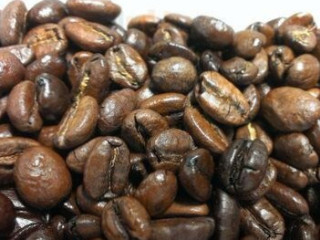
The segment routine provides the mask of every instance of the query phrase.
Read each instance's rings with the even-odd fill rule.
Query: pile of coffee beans
[[[320,227],[320,80],[320,32],[310,14],[298,13],[286,18],[278,18],[265,23],[257,21],[238,33],[221,20],[208,16],[189,17],[177,14],[167,14],[163,19],[150,15],[143,15],[132,18],[126,29],[113,22],[121,11],[120,6],[108,0],[67,0],[65,4],[57,0],[42,0],[28,10],[22,0],[12,0],[1,12],[0,26],[0,239],[25,240],[74,240],[78,239],[97,240],[239,240],[318,240]]]

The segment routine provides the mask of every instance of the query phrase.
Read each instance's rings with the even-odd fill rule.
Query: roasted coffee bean
[[[288,230],[287,231],[287,239],[291,240],[295,239],[300,240],[315,240],[319,238],[317,228],[315,223],[310,216],[306,215],[293,221],[290,225]]]
[[[44,73],[37,76],[35,80],[36,96],[37,101],[39,105],[39,111],[43,118],[49,120],[55,120],[61,117],[68,107],[70,101],[69,96],[69,91],[67,87],[64,82],[54,76],[49,74]]]
[[[258,68],[258,72],[254,80],[253,81],[254,84],[263,82],[268,75],[269,68],[268,61],[268,56],[265,50],[263,48],[260,52],[255,55],[251,62]]]
[[[147,143],[150,138],[168,129],[169,127],[166,119],[156,112],[152,110],[148,109],[139,109],[133,111],[127,115],[124,119],[122,123],[121,130],[121,135],[123,138],[132,149],[138,152],[143,152],[146,148]]]
[[[275,138],[274,143],[274,151],[275,155],[281,160],[299,169],[303,170],[314,167],[318,166],[319,159],[317,154],[314,150],[308,139],[304,134],[300,133],[291,133],[287,134],[281,135]]]
[[[214,71],[218,72],[222,64],[222,60],[217,52],[209,51],[211,50],[207,50],[203,52],[200,59],[201,66],[204,72],[205,71]]]
[[[127,30],[126,36],[124,40],[125,43],[129,45],[133,48],[145,59],[147,56],[150,47],[152,42],[150,38],[143,32],[137,29],[132,28]]]
[[[320,120],[318,119],[314,125],[313,127],[312,127],[308,130],[305,133],[309,140],[312,146],[319,156],[320,152],[320,141],[317,140],[320,138]]]
[[[243,85],[247,85],[252,83],[254,79],[256,79],[258,72],[258,67],[252,63],[243,59],[243,58],[238,57],[234,57],[222,63],[221,68],[221,73],[229,80],[236,85],[243,86]]]
[[[238,128],[236,132],[235,138],[238,139],[242,139],[240,138],[251,140],[258,139],[264,143],[267,149],[269,155],[271,153],[273,149],[273,142],[269,135],[268,134],[261,126],[258,122],[251,122],[239,128]]]
[[[310,214],[313,218],[315,220],[318,222],[319,220],[320,214],[319,216],[320,204],[320,197],[319,193],[320,189],[320,185],[313,185],[315,186],[311,186],[305,189],[304,194],[304,196],[308,203],[310,211]]]
[[[90,21],[94,21],[99,22],[105,24],[113,20],[120,14],[121,10],[120,6],[119,6],[111,1],[107,0],[96,0],[89,2],[88,2],[84,0],[68,0],[66,4],[70,13],[75,16],[77,16],[81,17]]]
[[[29,80],[34,81],[36,77],[42,73],[47,73],[55,76],[61,79],[63,78],[65,73],[66,73],[67,68],[66,67],[66,63],[65,59],[60,56],[54,55],[45,55],[37,59],[26,67],[26,70],[25,79]]]
[[[259,93],[257,88],[252,84],[248,85],[243,91],[243,94],[246,99],[247,99],[249,106],[249,110],[248,119],[247,121],[254,119],[257,115],[260,109],[261,101],[261,97]]]
[[[73,237],[77,237],[83,239],[91,239],[95,238],[102,237],[102,233],[100,225],[100,218],[96,216],[87,214],[81,214],[71,219],[68,223],[68,234],[71,238]]]
[[[212,71],[201,73],[199,82],[196,86],[194,90],[196,98],[201,108],[209,115],[214,119],[219,122],[224,124],[233,125],[240,125],[244,123],[247,119],[249,111],[249,105],[247,101],[241,92],[232,84],[220,74]]]
[[[72,185],[70,174],[62,158],[52,150],[48,148],[39,146],[40,147],[33,147],[26,149],[18,159],[15,165],[14,172],[15,184],[20,195],[27,203],[36,208],[42,209],[51,208],[55,206],[70,193]]]
[[[268,157],[267,150],[264,144],[259,140],[248,140],[240,139],[234,141],[230,147],[225,151],[219,161],[218,168],[218,174],[221,182],[228,192],[232,194],[240,194],[246,192],[254,191],[259,185],[263,179],[265,175],[267,169],[268,163]]]
[[[189,151],[195,149],[195,146],[192,137],[186,132],[182,130],[178,129],[169,129],[160,132],[148,140],[146,151],[147,153],[148,159],[150,163],[154,169],[160,169],[171,170],[175,171],[178,170],[183,160],[185,154]]]
[[[186,37],[183,31],[180,30],[176,27],[171,24],[166,22],[163,22],[159,24],[157,30],[153,35],[153,42],[155,43],[163,41],[173,42],[182,45],[186,45]]]
[[[46,126],[42,127],[42,128],[39,133],[38,138],[38,142],[45,146],[50,147],[54,147],[54,143],[53,140],[56,133],[58,129],[58,126],[56,125],[52,125],[50,126]]]
[[[150,218],[147,212],[141,203],[132,197],[122,197],[111,201],[106,205],[103,211],[102,216],[102,220],[101,224],[102,230],[106,238],[112,240],[121,240],[130,239],[130,236],[135,239],[144,240],[150,239],[151,230],[150,223]]]
[[[201,46],[206,46],[212,49],[216,50],[220,50],[225,48],[231,45],[233,41],[233,36],[234,32],[232,28],[221,20],[212,17],[204,16],[199,16],[194,18],[192,22],[191,29],[191,37],[195,39],[200,43],[201,41]]]
[[[151,216],[155,216],[160,214],[164,212],[173,202],[175,197],[176,197],[178,185],[177,184],[177,180],[175,176],[172,172],[163,170],[158,170],[150,174],[149,174],[147,178],[143,180],[137,189],[135,196],[145,207]]]
[[[176,13],[172,13],[165,15],[164,18],[165,21],[177,26],[183,29],[188,31],[190,29],[192,22],[192,18],[188,16]]]
[[[136,91],[136,98],[137,106],[141,106],[139,105],[145,100],[149,98],[154,95],[155,95],[154,91],[152,91],[152,90],[149,85],[150,85],[150,79],[148,79],[141,88]]]
[[[287,132],[292,131],[302,131],[306,130],[316,123],[316,121],[320,116],[320,102],[309,94],[309,93],[300,89],[291,87],[280,87],[272,90],[263,98],[261,106],[262,115],[272,126],[278,130]]]
[[[200,204],[191,203],[185,202],[187,203],[181,202],[173,202],[170,207],[166,209],[166,211],[159,215],[158,216],[162,218],[171,217],[192,217],[207,216],[209,213],[209,207],[206,203]]]
[[[200,217],[196,218],[171,218],[165,219],[155,220],[151,222],[151,226],[152,230],[150,240],[160,240],[164,239],[171,240],[191,240],[195,239],[202,240],[210,239],[213,234],[215,227],[215,223],[214,219],[207,217]]]
[[[283,237],[285,230],[285,223],[283,218],[279,212],[264,198],[263,198],[256,203],[245,208],[241,208],[240,211],[241,227],[246,234],[251,234],[257,237],[255,239],[262,239],[279,240],[283,239]]]
[[[188,152],[185,157],[184,161],[179,170],[178,177],[179,175],[179,180],[184,189],[187,191],[189,195],[200,202],[206,202],[210,197],[212,188],[211,181],[214,171],[214,164],[213,159],[208,150],[199,148],[193,151]]]
[[[238,32],[234,35],[233,44],[234,49],[237,54],[241,57],[248,59],[255,57],[255,55],[259,52],[266,43],[266,39],[265,35],[257,31],[251,30],[245,30]]]
[[[128,89],[123,89],[112,93],[106,97],[100,106],[100,111],[98,123],[98,128],[103,134],[107,134],[115,131],[119,129],[124,119],[129,113],[135,109],[136,105],[136,94],[133,90],[126,88]]]
[[[160,20],[159,18],[153,15],[140,15],[132,18],[131,19],[128,24],[128,29],[135,28],[140,30],[144,32],[148,35],[152,36],[156,30]]]
[[[313,56],[309,54],[303,54],[293,60],[290,65],[287,71],[286,76],[286,84],[290,86],[296,87],[304,89],[309,89],[315,86],[317,83],[319,79],[320,73],[320,64],[318,60]]]
[[[214,192],[213,203],[213,214],[215,221],[216,225],[214,234],[214,238],[218,240],[228,239],[232,240],[238,239],[240,222],[240,210],[238,202],[231,196],[222,190],[218,189]]]
[[[42,0],[36,4],[28,11],[27,20],[30,25],[38,25],[48,23],[55,23],[59,22],[62,18],[66,17],[67,13],[67,9],[64,3],[63,3],[58,0]]]
[[[0,192],[0,236],[2,236],[6,235],[12,231],[15,224],[15,222],[16,212],[12,203],[10,200],[10,199]]]
[[[265,37],[266,41],[265,42],[265,46],[267,46],[271,45],[274,41],[275,32],[274,30],[269,24],[261,22],[255,22],[247,27],[247,29],[255,31],[262,33]]]
[[[320,89],[315,87],[311,88],[307,90],[310,95],[311,93],[311,95],[319,100],[320,100]]]
[[[25,44],[16,44],[18,45],[14,45],[5,47],[1,47],[0,50],[1,53],[5,51],[8,51],[17,57],[23,65],[27,65],[28,64],[32,61],[34,57],[34,53],[30,47],[29,47]]]
[[[146,80],[148,73],[147,67],[144,61],[137,51],[130,46],[126,44],[119,44],[109,49],[106,53],[106,62],[110,69],[110,76],[111,80],[123,87],[128,87],[134,89],[140,88]]]
[[[0,54],[0,69],[1,67],[0,76],[0,95],[4,93],[5,92],[9,91],[17,84],[21,81],[23,80],[25,73],[25,68],[16,56],[8,51],[2,51]]]
[[[304,215],[309,213],[309,207],[307,202],[299,193],[288,187],[278,182],[275,182],[266,194],[266,197],[282,212],[290,216],[299,216]]]
[[[39,105],[36,98],[36,87],[34,82],[28,81],[23,81],[16,85],[12,90],[8,98],[7,113],[13,126],[19,130],[23,132],[35,132],[40,130],[43,124],[43,122],[39,112]]]
[[[14,137],[12,136],[14,135],[12,126],[9,124],[0,124],[0,138]]]
[[[27,10],[24,2],[20,0],[14,0],[10,2],[6,6],[2,11],[1,13],[0,24],[0,40],[2,45],[5,46],[17,44],[21,43],[25,29],[26,22],[26,18]]]
[[[76,22],[70,22],[65,25],[65,32],[68,38],[72,41],[83,50],[88,51],[103,53],[112,46],[117,44],[121,41],[121,37],[116,31],[112,30],[105,26],[97,23],[84,21],[80,21]]]
[[[64,115],[59,125],[58,130],[54,138],[54,142],[55,146],[62,149],[75,147],[83,143],[89,139],[95,128],[98,118],[98,114],[99,110],[97,101],[90,96],[85,96],[80,98],[74,102]]]
[[[50,54],[55,54],[57,55],[64,54],[68,46],[68,42],[63,29],[59,25],[51,23],[40,25],[32,29],[24,36],[23,43],[28,45],[34,52],[37,59],[45,55]]]
[[[83,177],[84,190],[87,192],[89,197],[98,200],[103,196],[106,197],[113,197],[122,194],[127,183],[130,169],[129,154],[129,150],[124,142],[120,138],[114,137],[104,137],[97,140],[85,162]]]

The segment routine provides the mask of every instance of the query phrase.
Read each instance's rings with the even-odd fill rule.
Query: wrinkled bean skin
[[[191,240],[195,239],[202,240],[210,239],[213,234],[215,227],[215,223],[212,218],[204,217],[200,217],[198,218],[174,218],[155,220],[151,222],[152,233],[151,234],[150,240],[160,240],[164,239],[171,240]]]
[[[175,171],[179,168],[185,154],[187,152],[195,148],[193,140],[191,136],[187,132],[177,129],[168,129],[157,134],[149,139],[146,150],[148,158],[150,163],[154,169],[160,169],[171,170]]]
[[[3,236],[10,232],[13,228],[15,224],[15,222],[16,212],[12,203],[9,198],[4,195],[5,194],[0,193],[0,236]]]
[[[213,215],[215,220],[216,225],[215,229],[214,238],[218,240],[228,239],[232,240],[234,239],[238,239],[240,222],[240,210],[238,202],[231,196],[222,190],[218,188],[214,193],[213,211]]]
[[[145,207],[150,215],[154,216],[158,215],[162,213],[172,204],[175,197],[176,197],[178,185],[177,184],[177,180],[175,176],[172,172],[163,170],[158,170],[148,175],[147,179],[144,179],[137,189],[135,196]]]
[[[71,177],[66,165],[61,157],[56,153],[48,148],[39,146],[37,147],[28,148],[18,159],[15,165],[14,174],[15,184],[20,195],[27,203],[36,208],[43,209],[50,208],[54,206],[58,203],[70,193],[72,184],[71,181]]]
[[[35,83],[30,81],[23,81],[15,86],[10,93],[8,98],[7,113],[14,127],[21,131],[26,132],[35,132],[40,130],[43,124],[43,122],[39,112],[39,105],[36,98],[36,92]]]
[[[214,169],[214,164],[213,159],[208,150],[199,148],[199,149],[190,152],[186,154],[184,161],[179,170],[178,176],[181,184],[188,193],[192,197],[200,202],[206,202],[210,198],[212,187],[210,182],[213,175]]]
[[[13,1],[12,1],[5,7],[1,13],[0,22],[0,40],[2,45],[5,46],[17,44],[21,43],[25,29],[26,22],[26,18],[27,10],[25,5],[23,1],[19,0],[15,0]]]
[[[201,108],[210,116],[217,121],[224,124],[231,125],[240,125],[244,123],[247,119],[249,111],[249,105],[241,92],[233,85],[226,79],[218,73],[211,71],[201,73],[200,78],[200,82],[196,86],[194,90],[196,98]]]
[[[272,90],[263,98],[261,106],[262,115],[272,126],[278,130],[287,132],[292,131],[302,131],[306,130],[316,123],[316,121],[320,116],[320,102],[308,93],[300,89],[291,87],[280,87]]]
[[[319,159],[317,154],[314,150],[307,137],[300,133],[293,133],[281,135],[275,138],[274,143],[274,151],[276,156],[281,160],[299,169],[303,170],[314,167],[318,166]]]
[[[258,239],[266,239],[279,240],[283,239],[283,237],[285,230],[285,225],[284,220],[280,213],[264,198],[263,198],[257,202],[253,205],[247,208],[241,208],[240,211],[241,227],[245,233],[254,235]]]
[[[234,141],[232,145],[224,152],[219,162],[218,169],[219,169],[218,173],[221,181],[226,190],[232,194],[240,194],[246,192],[254,191],[258,187],[265,175],[268,163],[268,157],[267,150],[264,144],[259,140],[248,140],[240,139]]]
[[[103,211],[102,216],[102,230],[106,238],[112,240],[122,240],[130,239],[129,235],[130,236],[135,239],[144,240],[149,240],[151,232],[150,222],[150,218],[145,208],[135,198],[131,197],[122,197],[111,201],[106,205]]]

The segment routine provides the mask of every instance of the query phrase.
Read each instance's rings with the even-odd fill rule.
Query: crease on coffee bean
[[[34,47],[43,44],[47,43],[56,42],[64,40],[60,35],[59,30],[56,28],[51,28],[49,29],[45,29],[45,34],[41,34],[37,35],[34,36],[34,39],[32,39],[31,43],[27,44],[28,47]]]

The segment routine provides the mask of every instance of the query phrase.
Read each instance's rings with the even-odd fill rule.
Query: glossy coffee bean
[[[314,240],[318,239],[318,231],[315,223],[311,217],[307,215],[293,221],[290,225],[288,231],[288,238],[289,240],[293,239],[302,240],[308,240],[306,239]]]
[[[4,195],[5,194],[0,193],[0,233],[1,231],[0,236],[2,235],[3,236],[9,233],[10,233],[11,229],[12,231],[15,224],[15,222],[16,212],[12,203],[9,198]]]
[[[14,137],[12,136],[14,135],[12,126],[9,124],[0,124],[0,138]]]
[[[130,239],[130,236],[135,239],[144,240],[149,240],[151,232],[150,223],[150,218],[147,212],[143,206],[139,201],[132,197],[122,197],[111,201],[106,205],[103,211],[102,216],[102,220],[101,224],[102,230],[106,238],[113,240],[121,240]]]
[[[42,128],[39,133],[38,138],[38,142],[45,146],[50,147],[54,147],[54,143],[53,140],[56,133],[58,129],[58,126],[56,125],[52,125],[50,126],[46,126],[42,127]]]
[[[192,137],[186,132],[182,130],[178,129],[169,129],[161,132],[150,138],[147,144],[146,153],[147,151],[148,160],[154,169],[160,169],[171,170],[175,171],[179,169],[185,155],[188,151],[196,149]]]
[[[154,15],[149,14],[151,15],[145,14],[147,15],[139,15],[132,18],[130,20],[127,27],[129,28],[127,29],[135,28],[140,30],[147,34],[147,35],[152,36],[156,30],[158,25],[160,21],[160,19]]]
[[[54,207],[64,198],[70,193],[72,184],[71,180],[71,176],[64,161],[61,156],[60,156],[52,150],[48,148],[38,146],[40,147],[35,147],[29,148],[20,156],[15,165],[14,173],[15,183],[18,191],[23,200],[32,206],[39,209],[45,209]]]
[[[244,123],[247,119],[249,111],[249,105],[247,101],[241,92],[231,83],[220,74],[212,71],[201,73],[199,82],[196,86],[194,90],[196,98],[201,108],[210,116],[217,121],[224,124],[231,125],[240,125]]]
[[[268,75],[269,67],[268,60],[268,56],[265,50],[263,48],[260,52],[255,55],[251,62],[258,68],[258,72],[254,80],[253,79],[253,83],[260,83],[264,81]]]
[[[40,25],[32,29],[24,35],[23,43],[29,45],[34,52],[36,57],[39,58],[45,55],[50,54],[54,54],[58,55],[60,54],[64,54],[68,46],[68,42],[63,29],[59,25],[51,23]]]
[[[173,217],[194,217],[207,216],[209,213],[209,207],[207,204],[203,203],[203,204],[196,203],[190,202],[192,203],[186,202],[173,202],[170,207],[166,209],[167,210],[158,216],[162,218]]]
[[[5,47],[1,47],[0,50],[1,54],[4,51],[8,51],[10,52],[18,58],[23,65],[26,65],[30,63],[34,58],[34,53],[30,47],[28,45],[24,44],[16,44],[18,45],[13,45]]]
[[[272,126],[278,130],[287,132],[292,131],[302,131],[306,130],[315,124],[316,120],[320,117],[320,102],[309,94],[309,93],[297,88],[289,87],[280,87],[272,90],[263,98],[261,106],[262,115]]]
[[[68,226],[68,235],[72,236],[76,236],[82,239],[90,239],[95,238],[102,237],[102,231],[100,225],[100,221],[102,220],[98,217],[93,215],[85,214],[81,214],[70,220],[69,219]]]
[[[319,157],[320,151],[320,145],[318,140],[320,136],[320,120],[317,120],[315,124],[308,130],[305,133],[314,149],[317,153]]]
[[[192,22],[192,18],[188,16],[176,13],[170,13],[166,15],[165,14],[164,19],[165,21],[170,23],[185,30],[189,30],[191,26]]]
[[[188,152],[185,157],[184,162],[181,166],[178,174],[179,180],[182,186],[188,193],[191,197],[201,202],[205,202],[210,199],[212,187],[211,181],[214,171],[214,163],[213,159],[208,150],[199,148],[193,151]]]
[[[28,11],[27,20],[30,25],[38,25],[48,23],[56,23],[58,22],[67,15],[67,9],[65,5],[65,4],[58,0],[42,0],[36,4]]]
[[[255,22],[248,26],[247,29],[255,31],[262,33],[265,37],[266,38],[265,45],[266,46],[268,46],[272,44],[274,40],[275,32],[273,28],[267,23],[259,22]]]
[[[221,66],[222,62],[222,60],[217,52],[209,51],[211,50],[207,50],[203,52],[201,56],[200,61],[203,71],[216,71],[218,72]]]
[[[141,87],[146,80],[148,72],[147,67],[144,61],[137,51],[130,46],[126,44],[119,44],[109,49],[106,53],[106,58],[107,64],[110,69],[110,76],[111,80],[123,87],[129,87],[127,88],[137,89]]]
[[[203,16],[199,16],[194,18],[192,22],[191,29],[191,37],[197,39],[203,45],[215,50],[220,50],[225,48],[231,45],[233,41],[233,36],[234,32],[232,28],[228,25],[222,21],[213,17]]]
[[[17,84],[21,81],[23,80],[25,73],[25,69],[24,67],[17,57],[11,53],[7,51],[3,51],[0,55],[0,65],[2,70],[0,73],[0,94],[1,94],[10,90]]]
[[[77,16],[86,19],[90,21],[94,21],[99,22],[104,24],[109,22],[113,20],[120,14],[121,10],[120,6],[119,6],[111,1],[107,0],[96,0],[89,2],[88,2],[84,0],[68,0],[66,4],[70,13],[75,16]]]
[[[243,91],[243,94],[246,99],[247,99],[249,106],[249,110],[248,119],[247,121],[254,119],[257,115],[260,109],[261,101],[261,97],[259,92],[256,86],[252,84],[248,85]]]
[[[0,24],[0,39],[2,45],[5,46],[21,43],[25,29],[26,25],[26,19],[27,9],[24,2],[20,0],[13,0],[15,1],[10,1],[2,11],[1,13]]]
[[[158,62],[153,68],[151,81],[157,91],[162,92],[174,92],[187,94],[195,85],[197,79],[196,70],[192,63],[184,58],[178,57],[170,57],[172,58],[165,59]]]
[[[133,48],[144,58],[146,58],[147,55],[150,47],[151,45],[151,39],[143,32],[137,29],[131,28],[133,29],[128,29],[127,32],[124,42],[129,45]]]
[[[173,42],[182,45],[186,45],[186,38],[184,32],[178,29],[178,28],[171,24],[166,22],[161,22],[163,23],[159,23],[159,24],[156,31],[153,36],[153,42],[155,43],[163,41]]]
[[[240,139],[234,141],[232,145],[226,150],[219,161],[218,168],[219,169],[218,174],[221,181],[226,190],[232,194],[247,192],[255,190],[259,185],[264,177],[266,172],[268,163],[268,159],[267,150],[264,144],[259,140],[253,140],[255,141]]]

